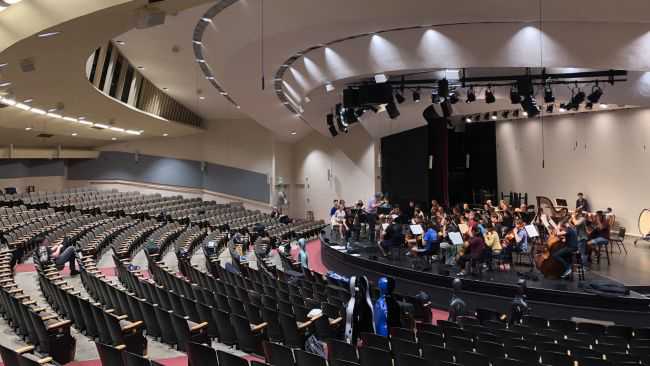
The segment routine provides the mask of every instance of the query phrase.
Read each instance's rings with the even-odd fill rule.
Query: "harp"
[[[543,196],[537,196],[538,218],[540,218],[542,214],[546,215],[549,218],[556,222],[560,222],[569,216],[568,208],[564,207],[556,207],[551,199]]]

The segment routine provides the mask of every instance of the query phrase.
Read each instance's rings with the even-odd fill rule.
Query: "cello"
[[[564,247],[565,243],[564,242],[557,232],[557,227],[553,221],[549,221],[546,215],[541,215],[541,220],[549,235],[548,236],[546,242],[541,246],[541,250],[535,255],[534,260],[536,268],[543,274],[545,278],[559,279],[564,271],[563,265],[554,258],[553,255],[556,251]]]

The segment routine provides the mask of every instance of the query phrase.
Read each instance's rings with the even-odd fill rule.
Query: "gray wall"
[[[68,179],[75,180],[122,180],[196,188],[200,188],[261,202],[269,203],[270,189],[267,176],[263,174],[236,168],[207,163],[205,171],[201,171],[201,162],[190,160],[185,160],[144,155],[139,155],[136,162],[135,154],[123,152],[101,152],[99,158],[95,160],[68,160]]]
[[[64,160],[25,159],[0,159],[0,179],[15,178],[30,177],[63,176],[65,175]]]

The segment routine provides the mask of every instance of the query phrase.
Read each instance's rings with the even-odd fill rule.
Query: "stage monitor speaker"
[[[152,27],[164,24],[165,22],[166,15],[164,11],[156,9],[142,8],[137,11],[136,29],[143,29]]]

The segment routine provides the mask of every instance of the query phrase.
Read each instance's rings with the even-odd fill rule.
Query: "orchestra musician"
[[[351,211],[352,222],[351,227],[351,236],[353,241],[359,241],[361,229],[361,223],[367,220],[367,215],[365,210],[363,201],[359,200],[356,205]]]
[[[377,213],[377,209],[381,206],[381,202],[383,199],[383,193],[378,192],[368,200],[367,209],[366,208],[369,236],[370,243],[374,243],[376,239],[376,231]]]
[[[571,215],[571,224],[575,229],[577,233],[578,247],[581,257],[581,262],[585,268],[587,268],[589,259],[589,253],[587,243],[589,236],[587,227],[588,221],[583,212],[581,208],[577,208]]]
[[[341,239],[346,238],[347,233],[349,229],[346,218],[347,218],[347,214],[345,208],[345,201],[340,199],[337,209],[334,214],[332,220],[332,224],[339,227],[339,234]]]
[[[589,203],[584,197],[583,193],[579,192],[577,195],[576,205],[576,209],[580,209],[585,212],[590,212],[590,207]]]
[[[609,243],[610,234],[610,230],[609,221],[605,215],[602,211],[597,211],[593,220],[593,227],[589,229],[590,239],[586,245],[597,248],[598,262],[600,258],[601,248]]]
[[[571,264],[572,260],[571,256],[578,250],[578,236],[577,232],[569,220],[565,220],[560,223],[557,233],[558,237],[563,241],[565,245],[552,253],[554,259],[563,265],[564,271],[560,277],[560,278],[564,279],[571,275],[572,271]]]

